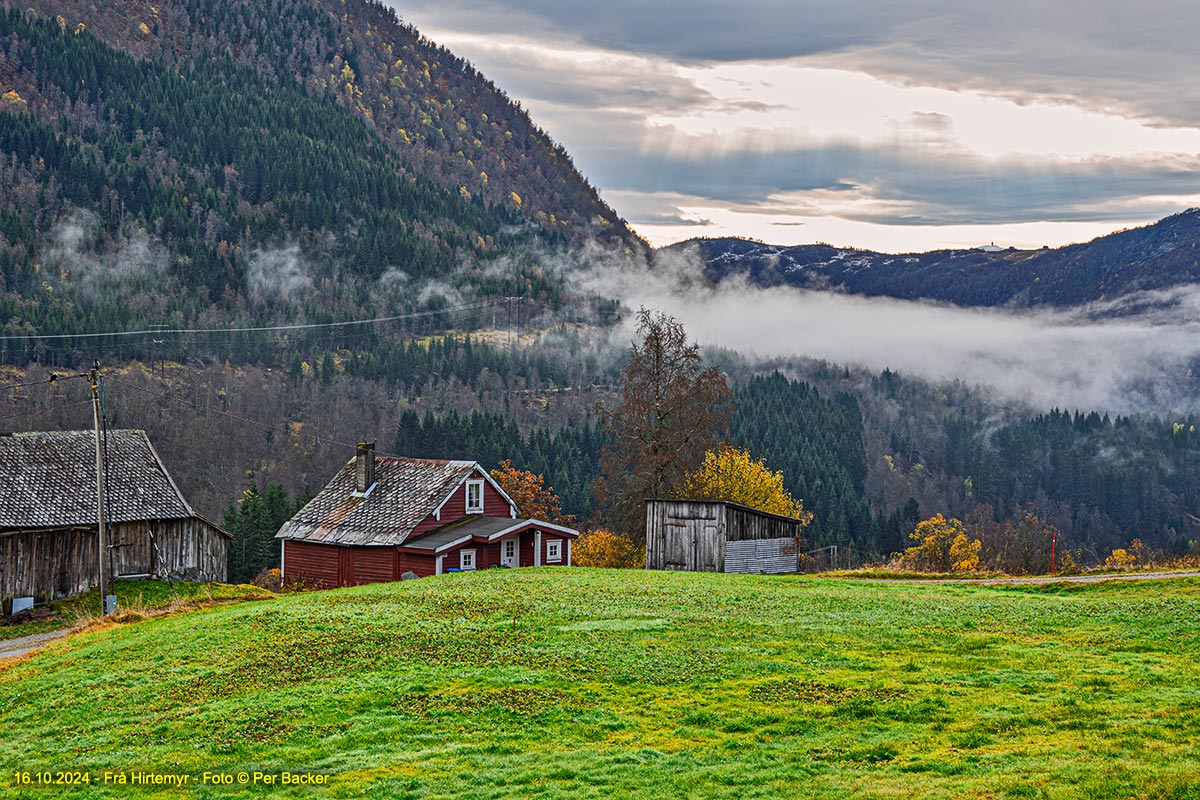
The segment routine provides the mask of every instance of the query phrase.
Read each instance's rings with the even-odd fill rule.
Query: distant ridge
[[[738,238],[691,239],[662,249],[669,252],[692,251],[700,258],[706,278],[717,281],[740,274],[759,286],[788,285],[815,289],[830,288],[868,296],[939,300],[965,306],[1034,305],[1068,306],[1117,297],[1135,291],[1160,289],[1200,282],[1200,209],[1190,209],[1153,224],[1054,249],[1028,250],[978,248],[906,254],[890,254],[819,244],[782,247]]]

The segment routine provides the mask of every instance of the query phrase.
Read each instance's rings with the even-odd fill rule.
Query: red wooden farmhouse
[[[411,572],[418,576],[439,575],[451,570],[468,571],[496,566],[511,567],[571,565],[571,544],[579,531],[538,520],[522,518],[515,503],[477,462],[375,456],[373,444],[360,444],[355,458],[346,464],[314,499],[282,526],[276,537],[282,540],[281,568],[284,581],[329,588],[396,580]]]

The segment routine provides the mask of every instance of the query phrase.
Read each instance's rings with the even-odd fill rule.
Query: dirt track
[[[64,637],[70,634],[70,629],[58,630],[0,641],[0,661],[24,656],[49,644],[53,641]]]

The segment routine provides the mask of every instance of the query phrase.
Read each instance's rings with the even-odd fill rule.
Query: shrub
[[[266,589],[273,592],[278,592],[282,590],[283,586],[281,575],[281,570],[278,568],[269,568],[261,571],[252,579],[251,584],[258,587]]]
[[[918,524],[909,538],[918,543],[904,551],[902,562],[904,567],[918,570],[940,572],[955,572],[976,571],[979,566],[979,555],[982,545],[978,539],[972,540],[967,536],[963,523],[957,519],[947,520],[939,514]]]
[[[645,567],[645,547],[636,543],[629,536],[602,529],[584,532],[574,544],[572,550],[572,563],[577,566],[636,569]]]
[[[1123,548],[1113,549],[1109,556],[1105,559],[1105,566],[1113,568],[1124,569],[1134,566],[1137,562],[1136,556],[1135,556]]]

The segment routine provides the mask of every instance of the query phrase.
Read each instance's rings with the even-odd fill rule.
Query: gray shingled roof
[[[375,485],[367,497],[355,496],[355,460],[351,459],[330,481],[321,492],[280,529],[277,538],[341,545],[397,545],[404,542],[416,526],[429,516],[478,465],[472,462],[400,458],[394,457],[375,457]]]
[[[445,527],[406,543],[408,547],[434,551],[449,543],[478,536],[487,537],[508,529],[520,527],[538,521],[523,518],[475,517]]]
[[[91,430],[0,434],[0,530],[97,525],[95,439]],[[144,432],[139,430],[110,430],[108,434],[109,480],[107,498],[113,522],[187,518],[196,516],[175,485]]]

